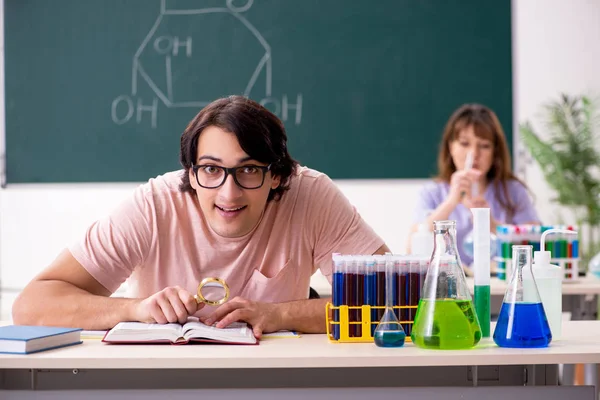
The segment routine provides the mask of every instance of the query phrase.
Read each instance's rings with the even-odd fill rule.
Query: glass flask
[[[395,261],[388,255],[385,256],[386,264],[386,301],[384,313],[374,333],[374,341],[377,346],[382,347],[400,347],[404,345],[406,336],[403,328],[399,321],[393,308],[393,300],[396,293],[394,285],[395,277],[394,269],[395,267]]]
[[[473,304],[462,267],[456,244],[456,221],[434,221],[434,250],[423,288],[410,338],[416,346],[429,349],[466,349],[474,346],[481,340],[481,328]]]
[[[504,297],[497,323],[493,336],[494,341],[499,347],[528,348],[547,347],[553,338],[532,271],[532,245],[512,245],[512,262],[513,272]]]

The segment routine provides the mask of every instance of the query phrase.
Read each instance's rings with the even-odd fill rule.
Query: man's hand
[[[216,328],[224,328],[234,322],[243,321],[252,326],[255,337],[260,338],[263,332],[265,333],[274,332],[282,329],[282,319],[281,310],[278,304],[268,303],[261,303],[248,300],[239,297],[235,297],[219,307],[210,315],[204,319],[204,323],[211,325],[218,320]]]
[[[134,309],[134,320],[147,323],[157,323],[161,324],[178,322],[182,324],[186,322],[189,316],[191,316],[203,307],[204,303],[198,304],[195,299],[194,296],[187,291],[179,287],[168,287],[137,303]]]

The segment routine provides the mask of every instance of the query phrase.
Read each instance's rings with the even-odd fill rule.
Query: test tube
[[[344,290],[343,283],[344,276],[343,276],[345,264],[342,255],[338,253],[334,253],[332,256],[333,268],[333,275],[332,296],[333,306],[337,307],[342,306]],[[339,309],[333,309],[333,321],[338,323],[332,325],[332,332],[334,340],[339,340],[340,336],[339,315]]]
[[[409,264],[408,257],[400,256],[398,258],[398,287],[397,296],[398,300],[397,302],[399,306],[408,306],[408,282]],[[409,315],[407,308],[400,308],[398,316],[399,321],[408,321]],[[403,328],[408,336],[410,333],[410,326],[407,324],[402,324]]]
[[[375,304],[375,272],[376,262],[374,256],[366,256],[365,259],[365,297],[364,304],[372,306],[376,305]],[[376,314],[374,309],[372,309],[370,314],[371,316],[371,336],[373,336],[377,325],[375,319]]]
[[[385,309],[385,291],[386,285],[385,260],[384,256],[379,256],[377,260],[375,275],[375,306],[381,306],[382,308],[376,309],[376,313],[375,320],[379,322],[383,316]]]
[[[510,227],[505,225],[497,226],[497,241],[498,239],[497,252],[498,259],[497,266],[497,274],[498,278],[502,280],[506,280],[506,276],[509,263],[510,265],[510,261],[511,253],[510,255],[511,248]]]
[[[400,287],[400,256],[396,255],[393,255],[389,257],[393,265],[392,270],[392,292],[390,296],[392,302],[392,306],[399,306],[399,294],[403,291]],[[393,308],[394,312],[399,320],[400,308]]]
[[[408,263],[409,265],[409,269],[407,279],[408,305],[413,306],[418,306],[419,300],[420,300],[421,284],[420,262],[419,258],[410,258]],[[416,314],[416,308],[409,308],[408,311],[408,320],[414,322],[414,318]],[[412,332],[412,323],[408,330],[407,335]]]
[[[571,238],[571,256],[574,260],[572,269],[577,271],[577,274],[579,271],[579,261],[577,260],[579,257],[579,243],[578,236],[572,235]],[[572,230],[576,230],[577,227],[573,227],[576,229],[572,229]]]
[[[552,253],[552,258],[556,259],[561,258],[563,257],[562,250],[562,236],[559,232],[559,234],[555,234],[553,238],[551,247],[550,249]],[[561,229],[560,227],[556,227],[557,229]]]
[[[356,306],[361,306],[365,304],[364,300],[365,296],[365,283],[366,261],[365,257],[361,255],[362,256],[356,256],[357,267],[356,286]],[[358,337],[362,336],[362,312],[361,309],[355,309],[355,320],[361,324],[355,325],[356,329],[356,336]]]
[[[345,256],[344,287],[344,297],[343,304],[349,307],[356,306],[356,268],[357,266],[353,256]],[[355,324],[349,324],[349,337],[355,337],[356,333]],[[348,316],[348,322],[355,322],[355,314],[353,309],[349,309]]]
[[[401,256],[397,255],[392,255],[391,260],[393,264],[393,273],[392,292],[391,296],[392,302],[392,306],[400,306],[400,300],[399,296],[403,291],[400,286],[401,285],[400,278],[401,277],[400,270]],[[396,318],[400,319],[400,308],[394,308],[394,313],[396,314]]]

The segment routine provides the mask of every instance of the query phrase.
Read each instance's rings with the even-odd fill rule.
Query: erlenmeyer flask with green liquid
[[[456,349],[467,349],[475,346],[481,340],[481,330],[462,268],[456,245],[456,221],[434,221],[434,250],[415,317],[411,335],[411,339],[415,345],[422,348],[447,350]]]

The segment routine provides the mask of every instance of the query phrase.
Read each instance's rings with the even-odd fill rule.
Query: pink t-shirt
[[[142,185],[110,215],[94,223],[87,231],[84,238],[70,247],[71,253],[94,278],[113,293],[127,278],[131,297],[146,297],[169,286],[180,286],[195,295],[199,281],[207,277],[220,277],[230,285],[231,295],[264,302],[283,302],[308,298],[310,277],[318,269],[332,282],[331,254],[335,252],[347,254],[371,254],[384,244],[383,240],[371,229],[328,176],[302,166],[291,179],[290,189],[284,193],[279,201],[270,201],[261,220],[251,232],[242,237],[226,238],[217,235],[206,221],[194,193],[181,193],[178,188],[182,171],[166,173]],[[199,315],[211,312],[206,306]]]

